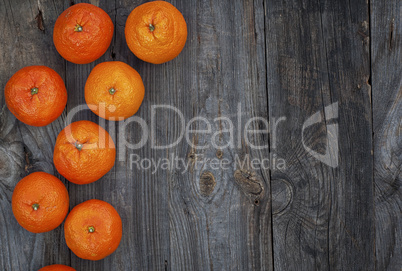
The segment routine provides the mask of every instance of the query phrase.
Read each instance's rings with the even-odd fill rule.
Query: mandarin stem
[[[75,145],[75,146],[80,152],[82,150],[83,146],[83,144],[77,142]]]
[[[36,203],[32,205],[33,210],[35,210],[35,211],[39,209],[39,204]]]
[[[114,88],[110,88],[109,91],[109,92],[111,95],[115,94],[116,90]]]
[[[31,89],[31,95],[37,94],[38,93],[38,89],[39,88],[35,87]]]
[[[74,29],[75,32],[82,32],[83,30],[82,26],[81,26],[78,24],[77,23]]]

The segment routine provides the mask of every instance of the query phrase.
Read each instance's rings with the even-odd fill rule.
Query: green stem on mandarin
[[[111,95],[115,94],[116,90],[114,88],[110,88],[109,91],[109,92]]]
[[[83,146],[83,144],[76,142],[75,146],[80,152],[82,150]]]
[[[31,89],[31,94],[33,95],[38,93],[38,89],[39,88],[35,87]]]
[[[82,32],[83,30],[82,26],[81,26],[78,24],[77,23],[74,29],[75,32]]]
[[[39,209],[39,204],[36,203],[32,205],[33,210],[35,210],[35,211]]]
[[[88,232],[91,233],[95,232],[95,228],[93,226],[89,226],[88,228]]]
[[[149,28],[152,33],[155,29],[155,26],[151,24],[149,24]]]

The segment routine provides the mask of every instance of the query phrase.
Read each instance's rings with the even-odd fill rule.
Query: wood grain
[[[291,201],[286,208],[273,214],[273,238],[274,266],[276,270],[374,270],[374,232],[372,160],[370,87],[368,83],[370,72],[368,33],[368,6],[366,1],[289,1],[265,1],[266,11],[267,73],[268,86],[269,118],[274,121],[283,115],[287,119],[278,125],[277,147],[271,151],[286,160],[286,170],[272,169],[272,180],[286,180],[285,184],[278,185],[279,192],[284,190],[283,201]],[[325,137],[336,137],[327,132],[331,124],[339,126],[339,166],[333,168],[317,160],[303,147],[302,132],[310,148],[322,154],[327,152]],[[339,118],[325,120],[324,107],[337,102]],[[324,120],[303,131],[303,123],[317,111]],[[331,160],[337,159],[338,154],[334,153]]]
[[[402,46],[402,1],[373,1],[371,5],[372,14],[371,21],[371,32],[372,84],[374,151],[375,216],[376,238],[376,270],[398,270],[402,265],[402,218],[400,214],[402,207],[401,177],[402,151],[401,139],[402,101]]]
[[[202,117],[211,123],[211,134],[193,132],[190,136],[191,145],[184,139],[175,147],[166,151],[155,151],[154,157],[165,157],[176,156],[190,164],[190,170],[185,171],[182,167],[169,171],[158,184],[160,190],[161,181],[168,183],[169,258],[165,259],[165,268],[172,270],[194,270],[271,269],[270,224],[270,211],[268,198],[258,207],[248,200],[247,193],[235,186],[234,169],[222,170],[212,168],[207,159],[227,159],[230,163],[234,161],[235,155],[244,149],[216,148],[210,145],[215,133],[217,145],[224,146],[229,140],[229,135],[223,131],[229,126],[227,121],[215,121],[216,117],[228,117],[235,120],[239,102],[245,120],[254,115],[266,116],[265,68],[263,28],[262,2],[254,4],[250,1],[191,2],[185,1],[177,1],[173,4],[182,12],[187,21],[189,35],[185,49],[177,59],[162,66],[152,81],[157,83],[162,74],[166,81],[154,86],[151,91],[155,94],[153,104],[159,103],[173,105],[183,113],[186,123],[193,117]],[[174,141],[180,133],[180,118],[173,112],[168,112],[164,115],[156,115],[157,141],[162,143]],[[212,191],[205,194],[201,191],[206,173],[213,176],[216,183]],[[191,129],[205,129],[205,123],[199,121],[192,124]],[[234,20],[232,14],[244,18],[243,22]],[[230,12],[222,15],[219,11],[230,7]],[[157,255],[158,251],[151,250],[150,257]],[[202,149],[196,148],[209,144],[208,148]]]
[[[52,40],[52,27],[58,15],[64,9],[61,5],[52,1],[1,1],[0,6],[0,11],[2,31],[0,42],[0,98],[0,135],[0,220],[0,245],[2,249],[0,256],[0,270],[37,270],[50,262],[66,264],[70,264],[70,255],[65,243],[61,227],[47,233],[37,234],[31,233],[19,226],[11,211],[11,200],[12,192],[16,184],[21,178],[34,171],[44,171],[60,177],[55,170],[52,162],[53,148],[56,136],[63,126],[60,118],[47,127],[32,127],[19,122],[9,111],[5,106],[3,90],[7,81],[17,70],[29,65],[45,65],[57,71],[65,79],[65,63],[55,50]]]

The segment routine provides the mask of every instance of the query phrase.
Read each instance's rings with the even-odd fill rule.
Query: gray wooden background
[[[128,50],[124,35],[125,22],[129,12],[144,1],[135,0],[89,1],[107,11],[115,25],[115,34],[108,52],[94,63],[83,65],[72,64],[62,59],[53,46],[52,37],[53,26],[58,15],[74,2],[49,0],[0,0],[0,90],[17,70],[28,65],[46,65],[56,70],[65,81],[69,96],[67,108],[60,118],[47,127],[30,127],[16,120],[5,105],[3,91],[0,97],[0,270],[36,270],[45,265],[58,263],[70,265],[78,270],[381,270],[400,270],[402,263],[401,196],[402,0],[228,0],[171,0],[184,15],[188,26],[188,41],[180,56],[166,64],[154,65],[140,61]],[[264,149],[254,149],[242,139],[234,147],[198,150],[183,140],[172,148],[161,150],[151,148],[150,142],[140,149],[120,148],[115,167],[99,181],[83,186],[70,183],[59,175],[51,162],[56,137],[65,124],[67,113],[84,102],[84,87],[87,76],[97,62],[121,60],[135,68],[142,76],[146,89],[144,101],[137,115],[150,124],[152,105],[173,105],[182,112],[186,123],[198,115],[210,121],[218,143],[223,146],[229,139],[227,120],[213,121],[219,116],[235,120],[240,107],[242,126],[252,117],[261,117],[272,123],[282,116],[287,118],[278,125],[275,147],[273,133],[249,134],[251,143],[270,146]],[[122,216],[124,233],[120,246],[114,254],[100,261],[92,262],[77,258],[66,246],[62,226],[48,233],[38,234],[29,233],[18,225],[11,211],[11,198],[14,187],[21,178],[34,171],[44,171],[55,174],[67,185],[72,207],[93,197],[113,204]],[[337,124],[339,129],[339,166],[334,168],[317,160],[303,148],[301,137],[303,122],[336,101],[339,107],[337,120],[317,123],[304,131],[311,149],[324,153],[328,125]],[[249,165],[225,170],[213,169],[208,165],[197,167],[197,162],[216,157],[233,162],[237,157],[268,158],[281,157],[286,161],[286,167],[254,170]],[[151,171],[132,168],[129,158],[132,154],[151,159],[175,156],[184,159],[192,165],[187,172],[177,169]],[[155,114],[155,141],[158,145],[173,142],[181,133],[181,119],[174,111]],[[128,141],[135,144],[143,133],[137,123],[126,124],[123,136]],[[210,142],[212,135],[191,133],[190,141],[197,146]],[[100,122],[88,109],[75,114],[74,121],[83,119]],[[105,125],[117,143],[123,123]],[[206,129],[198,121],[191,129]],[[265,128],[263,121],[254,124],[261,129]]]

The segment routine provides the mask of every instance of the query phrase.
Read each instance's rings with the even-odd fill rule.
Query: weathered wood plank
[[[265,186],[265,195],[258,191],[255,196],[242,185],[245,181],[243,177],[237,181],[241,184],[236,186],[235,169],[232,165],[229,169],[215,168],[206,160],[225,159],[231,164],[235,162],[237,155],[244,156],[248,153],[251,158],[259,158],[267,155],[269,150],[255,151],[244,143],[243,132],[245,123],[250,117],[258,116],[267,117],[266,96],[263,18],[262,1],[197,1],[193,3],[176,1],[176,5],[182,10],[188,19],[189,33],[187,48],[182,56],[185,60],[176,69],[181,70],[180,90],[175,96],[173,102],[183,113],[187,122],[194,117],[204,117],[211,125],[211,133],[194,132],[189,135],[192,146],[187,142],[181,142],[176,151],[176,155],[190,163],[191,170],[184,173],[177,172],[170,177],[170,200],[169,204],[171,236],[171,270],[223,270],[272,269],[269,184],[268,171],[256,171],[259,176],[258,186]],[[217,117],[226,117],[232,121],[236,135],[234,146],[223,147],[232,140],[227,130],[231,127],[226,119],[216,120]],[[189,126],[193,130],[206,130],[206,122],[198,121]],[[256,144],[267,144],[267,137],[263,138],[259,136],[253,139]],[[213,182],[212,188],[205,189],[209,182]],[[260,202],[258,207],[253,202],[258,198]],[[213,147],[212,141],[222,147]],[[242,111],[237,119],[238,108]],[[207,145],[205,149],[197,149]],[[241,133],[237,134],[239,128]]]
[[[399,270],[402,265],[402,218],[400,214],[402,207],[401,172],[402,159],[401,154],[402,86],[402,1],[371,1],[371,27],[372,88],[373,114],[374,149],[375,214],[376,238],[375,246],[376,250],[376,270]]]
[[[289,0],[285,1],[265,1],[266,13],[267,69],[269,111],[270,121],[285,115],[287,119],[278,125],[278,135],[275,148],[271,147],[271,152],[286,160],[286,170],[272,169],[272,180],[283,184],[279,190],[287,196],[280,196],[288,201],[278,206],[285,206],[282,211],[273,214],[273,237],[274,265],[276,270],[373,270],[374,264],[373,189],[372,164],[370,87],[367,82],[370,75],[368,33],[368,7],[366,1],[298,1]],[[314,158],[327,152],[329,156],[326,164]],[[310,123],[305,122],[317,112],[316,119]],[[334,104],[332,113],[327,106]],[[335,140],[328,145],[326,138]],[[338,153],[339,148],[339,166],[336,165]],[[327,146],[333,146],[332,152]],[[306,146],[313,150],[307,151]]]
[[[90,199],[98,199],[106,201],[116,208],[122,218],[123,224],[124,235],[118,249],[111,256],[99,261],[90,261],[84,260],[78,257],[70,250],[71,259],[71,266],[79,270],[131,270],[122,263],[131,264],[128,260],[127,251],[131,247],[129,238],[133,232],[127,222],[131,220],[132,214],[126,211],[133,207],[127,203],[126,198],[122,198],[122,193],[130,185],[122,177],[121,180],[116,162],[115,167],[99,180],[91,184],[83,185],[69,184],[70,204],[70,209],[80,203]],[[109,122],[98,117],[87,108],[84,96],[84,89],[87,78],[93,67],[102,62],[113,60],[112,54],[113,44],[117,38],[114,34],[112,44],[104,55],[97,60],[88,64],[82,65],[66,62],[66,88],[74,94],[69,97],[67,104],[67,112],[70,114],[66,116],[64,126],[71,122],[82,120],[89,120],[98,124],[107,130],[111,135],[116,144],[116,135],[114,122]],[[116,21],[116,14],[115,1],[101,1],[93,0],[88,2],[103,9],[111,18],[114,25]],[[64,1],[64,9],[67,9],[70,5],[89,1]]]
[[[150,147],[150,138],[143,136],[144,129],[135,121],[129,119],[124,123],[120,122],[115,125],[119,140],[117,140],[119,146],[118,155],[115,168],[116,188],[119,192],[118,202],[121,210],[126,217],[123,221],[128,233],[122,248],[123,252],[119,259],[118,264],[114,263],[113,268],[117,270],[165,270],[169,260],[169,237],[168,188],[167,171],[160,170],[156,171],[152,168],[147,170],[141,169],[141,162],[134,163],[139,159],[148,161],[167,156],[166,150],[155,150]],[[171,96],[177,90],[174,85],[177,79],[176,62],[160,65],[146,63],[136,58],[127,47],[124,31],[126,19],[132,10],[145,1],[116,1],[116,24],[115,39],[112,45],[114,59],[128,64],[138,71],[144,81],[145,89],[144,101],[135,116],[144,120],[150,133],[151,108],[155,104],[170,104]],[[155,135],[156,142],[165,142],[166,132],[158,129]],[[156,115],[156,123],[166,122],[166,116],[161,117]],[[142,142],[147,144],[142,147],[135,148],[131,145]],[[170,131],[174,135],[177,130],[172,124]]]
[[[53,68],[65,79],[65,62],[58,54],[53,45],[52,38],[52,27],[58,15],[62,10],[61,3],[50,1],[0,1],[0,19],[2,28],[0,42],[0,130],[0,245],[2,249],[0,256],[0,270],[37,270],[45,265],[57,263],[70,264],[70,258],[68,250],[64,243],[62,226],[48,233],[36,234],[31,233],[19,226],[11,211],[11,198],[14,187],[21,178],[34,171],[45,171],[60,177],[56,172],[52,163],[52,154],[56,136],[62,128],[62,122],[60,118],[47,127],[32,127],[19,122],[9,111],[5,105],[3,91],[7,81],[16,71],[25,66],[32,65],[45,65]]]

